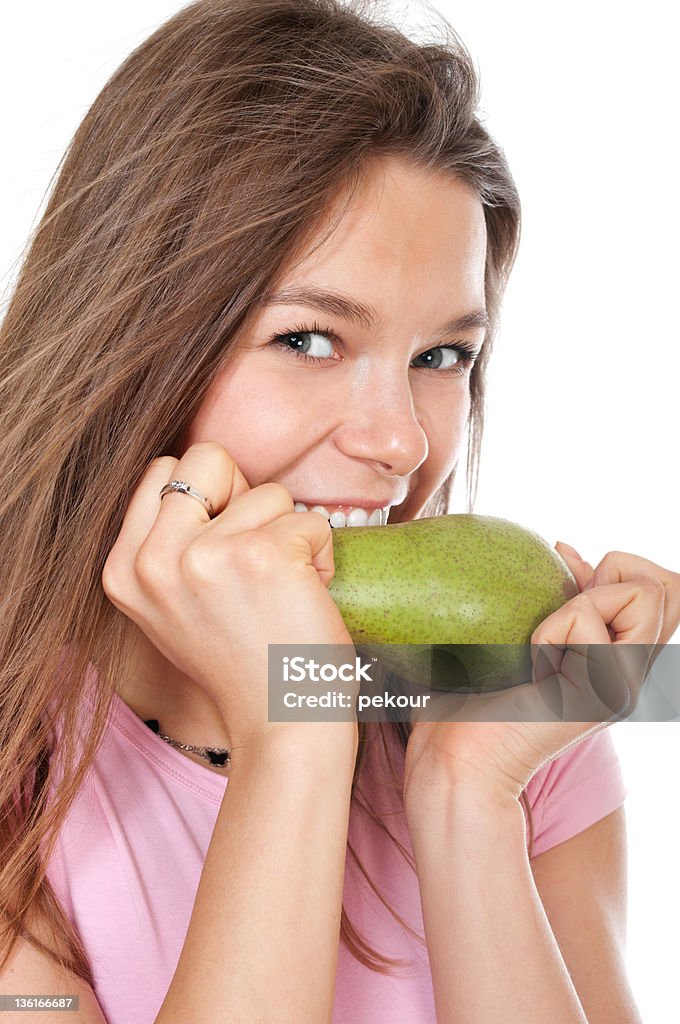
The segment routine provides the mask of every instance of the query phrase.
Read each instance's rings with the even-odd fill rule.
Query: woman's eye
[[[282,340],[292,351],[314,358],[324,359],[332,356],[334,349],[330,340],[324,333],[315,331],[294,332],[283,336]]]
[[[463,356],[457,347],[450,346],[439,346],[421,354],[416,359],[422,360],[425,368],[446,370],[455,368],[464,362]]]
[[[270,343],[282,350],[284,354],[293,356],[310,363],[326,363],[338,360],[331,360],[335,350],[334,344],[341,344],[340,340],[330,328],[323,328],[315,323],[310,327],[296,326],[292,331],[279,333],[270,338]]]

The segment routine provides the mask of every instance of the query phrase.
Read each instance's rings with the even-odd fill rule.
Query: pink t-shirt
[[[47,872],[58,899],[82,938],[94,971],[95,992],[108,1024],[152,1024],[169,988],[182,949],[204,861],[228,779],[191,760],[153,733],[122,699],[115,696],[107,732],[91,770],[65,822]],[[407,958],[411,964],[392,976],[381,975],[361,965],[340,942],[333,1024],[435,1024],[433,992],[426,948],[402,928],[371,890],[350,855],[346,857],[344,902],[350,921],[373,948],[391,957]],[[538,854],[578,833],[622,805],[627,792],[611,737],[606,729],[586,739],[537,773],[527,787],[535,825],[534,852]],[[420,936],[424,935],[417,876],[394,845],[352,802],[349,837],[367,871],[387,900]],[[379,738],[372,729],[361,791],[377,812],[389,812],[384,821],[408,851],[412,853],[403,808],[380,779],[390,778]],[[395,736],[396,765],[404,762]]]

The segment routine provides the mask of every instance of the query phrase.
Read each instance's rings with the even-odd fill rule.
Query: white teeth
[[[362,526],[371,526],[386,525],[390,508],[376,509],[369,514],[364,508],[353,508],[348,515],[339,510],[329,515],[328,511],[324,506],[314,505],[311,510],[322,514],[329,519],[330,525],[334,528],[340,528]],[[296,512],[308,511],[306,504],[302,502],[294,502],[294,508]]]
[[[368,525],[368,514],[365,509],[359,508],[353,508],[347,518],[347,526],[351,527],[356,526],[364,526]]]

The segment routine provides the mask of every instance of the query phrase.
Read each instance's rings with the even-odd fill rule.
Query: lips
[[[305,504],[309,510],[316,504],[330,510],[337,508],[345,509],[354,508],[363,508],[370,512],[378,508],[390,507],[397,503],[392,495],[381,498],[369,498],[364,495],[352,497],[316,498],[295,497],[295,502]]]

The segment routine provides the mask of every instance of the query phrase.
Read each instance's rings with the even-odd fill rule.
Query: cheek
[[[469,388],[464,395],[440,402],[431,402],[425,424],[428,440],[429,452],[428,461],[431,465],[434,474],[439,478],[445,478],[458,460],[462,451],[470,406]]]
[[[290,459],[308,442],[309,426],[309,414],[304,402],[288,400],[280,380],[268,380],[265,372],[254,372],[245,366],[232,368],[213,383],[191,424],[184,445],[184,450],[194,443],[207,440],[217,441],[227,450],[239,467],[252,487],[270,478],[279,464]]]

